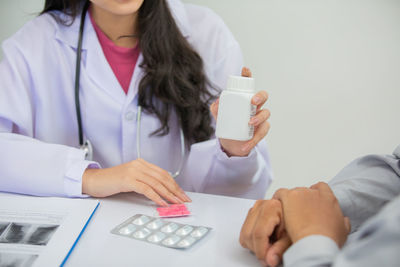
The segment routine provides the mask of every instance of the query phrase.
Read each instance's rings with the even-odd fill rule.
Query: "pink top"
[[[138,44],[136,47],[132,48],[121,47],[114,44],[102,31],[97,25],[89,12],[90,19],[95,30],[100,44],[102,48],[104,54],[109,64],[121,86],[125,93],[129,92],[128,91],[129,87],[136,63],[139,56],[140,50]]]

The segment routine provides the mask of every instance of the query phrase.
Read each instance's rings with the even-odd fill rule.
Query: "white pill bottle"
[[[252,139],[254,132],[254,126],[249,125],[249,120],[255,115],[257,106],[251,104],[251,100],[255,92],[255,86],[253,78],[237,76],[230,76],[227,83],[227,89],[222,92],[220,96],[216,129],[216,136],[219,138],[246,141]]]

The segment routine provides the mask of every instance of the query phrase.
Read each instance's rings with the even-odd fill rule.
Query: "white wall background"
[[[319,180],[328,180],[338,172],[346,163],[359,156],[370,153],[391,153],[400,141],[400,0],[262,0],[188,0],[186,1],[210,7],[224,19],[241,45],[245,58],[245,64],[252,69],[258,88],[267,90],[271,96],[268,106],[271,110],[271,130],[267,138],[276,179],[267,194],[269,198],[277,188],[310,185]]]
[[[268,198],[278,187],[306,186],[320,180],[328,180],[333,176],[348,162],[356,157],[370,153],[391,153],[400,140],[400,1],[395,0],[226,0],[184,0],[211,8],[223,18],[232,31],[242,47],[246,65],[251,67],[259,89],[266,89],[270,95],[268,106],[272,112],[271,122],[272,128],[267,138],[276,179],[267,194]],[[10,35],[42,8],[44,0],[2,0],[0,6],[0,42]]]
[[[37,15],[43,8],[44,4],[44,0],[0,0],[0,43],[4,40],[9,37],[21,27],[28,21]],[[0,49],[0,60],[2,57],[2,49]]]

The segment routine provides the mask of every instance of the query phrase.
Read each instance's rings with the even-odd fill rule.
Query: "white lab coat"
[[[78,135],[74,96],[75,65],[79,23],[79,18],[70,26],[59,25],[48,13],[34,19],[3,43],[4,58],[0,65],[0,191],[46,196],[82,197],[82,175],[87,167],[96,168],[113,166],[136,159],[136,121],[138,84],[143,74],[140,64],[143,56],[139,56],[127,96],[123,91],[106,60],[90,20],[86,19],[84,30],[80,85],[80,96],[84,135],[92,142],[94,149],[94,161],[85,160],[83,151],[78,148]],[[187,150],[181,175],[176,179],[184,190],[251,198],[263,198],[272,176],[265,141],[260,142],[248,157],[227,157],[215,138],[208,141],[194,144]],[[242,65],[242,58],[239,45],[221,19],[207,8],[184,4],[176,0],[169,0],[169,7],[182,33],[201,56],[205,65],[205,70],[211,82],[224,89],[228,74],[239,75]],[[176,116],[171,117],[169,134],[162,137],[149,137],[150,133],[159,127],[159,120],[153,115],[142,113],[141,128],[141,157],[171,172],[175,172],[181,160],[179,131]]]

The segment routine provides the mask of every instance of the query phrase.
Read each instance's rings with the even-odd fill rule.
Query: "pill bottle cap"
[[[227,84],[227,89],[230,90],[245,92],[254,93],[255,91],[255,83],[253,78],[247,77],[238,76],[234,76],[230,75]]]

